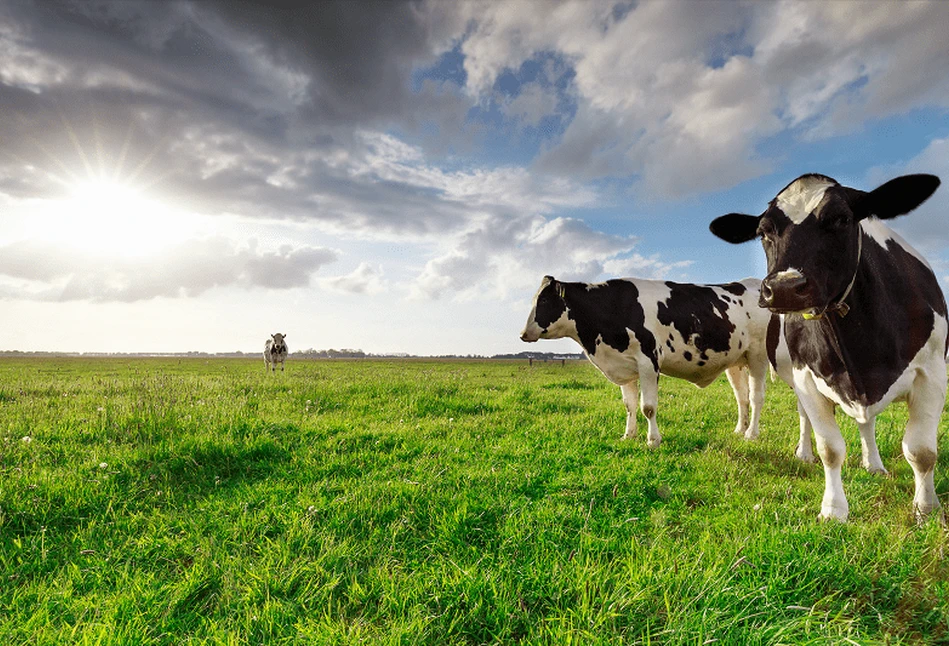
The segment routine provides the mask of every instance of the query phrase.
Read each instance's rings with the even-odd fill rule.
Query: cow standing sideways
[[[271,338],[266,340],[264,351],[265,369],[275,372],[278,361],[282,372],[284,370],[284,366],[288,353],[288,349],[285,340],[285,335],[280,333],[275,333]]]
[[[647,445],[656,448],[661,440],[656,420],[659,374],[682,378],[704,388],[725,371],[734,391],[740,415],[735,430],[749,439],[757,438],[768,367],[765,339],[770,314],[757,306],[759,279],[719,285],[700,285],[627,278],[610,280],[603,283],[561,282],[548,275],[542,281],[521,339],[528,342],[568,337],[578,342],[591,362],[611,381],[620,386],[627,411],[625,438],[633,437],[637,431],[636,402],[648,423]]]
[[[937,427],[945,403],[947,386],[946,355],[949,350],[949,326],[946,302],[933,271],[919,253],[880,221],[908,213],[927,199],[941,183],[931,174],[898,177],[869,192],[849,188],[826,176],[811,174],[798,178],[781,191],[762,215],[729,214],[716,219],[709,226],[715,235],[735,244],[761,237],[769,271],[760,288],[760,304],[781,316],[783,325],[773,325],[768,338],[769,352],[785,343],[792,366],[793,387],[815,433],[817,449],[825,470],[825,486],[820,517],[847,521],[849,510],[840,474],[847,449],[833,414],[837,405],[860,425],[862,440],[872,437],[873,418],[894,400],[907,401],[909,418],[902,440],[903,453],[915,474],[914,510],[920,519],[939,509],[933,474],[937,459]]]

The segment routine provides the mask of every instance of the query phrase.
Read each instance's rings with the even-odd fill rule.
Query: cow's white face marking
[[[817,209],[827,189],[837,184],[818,177],[804,177],[796,180],[777,196],[776,204],[794,224],[800,224],[813,212]]]

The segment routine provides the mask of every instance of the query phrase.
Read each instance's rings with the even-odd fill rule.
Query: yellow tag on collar
[[[821,314],[808,313],[810,312],[804,312],[806,313],[802,313],[802,317],[806,320],[815,320],[819,319],[823,316],[822,312]]]

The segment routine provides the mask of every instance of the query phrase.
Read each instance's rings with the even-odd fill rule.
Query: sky
[[[523,1],[273,3],[240,0],[31,2],[4,0],[0,10],[0,350],[107,352],[257,352],[271,333],[285,333],[291,351],[328,348],[428,355],[580,350],[570,339],[526,345],[518,338],[543,275],[590,282],[625,276],[704,283],[726,282],[766,273],[760,244],[728,245],[708,233],[708,222],[726,212],[760,213],[783,186],[803,173],[818,172],[865,191],[901,174],[927,171],[949,182],[949,2]],[[943,186],[926,204],[892,225],[927,257],[945,289],[949,289],[949,186]]]

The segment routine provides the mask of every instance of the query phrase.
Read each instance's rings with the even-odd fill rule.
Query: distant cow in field
[[[934,487],[934,469],[937,459],[937,429],[946,398],[947,383],[946,356],[949,351],[949,325],[946,302],[933,271],[920,254],[881,221],[911,212],[939,187],[939,179],[931,175],[909,175],[894,179],[869,192],[846,187],[824,175],[808,174],[793,181],[772,200],[763,214],[756,216],[735,213],[719,217],[710,224],[711,232],[730,243],[742,243],[760,236],[767,257],[768,273],[761,286],[760,304],[783,317],[783,329],[769,336],[769,348],[785,342],[790,356],[794,389],[814,429],[818,452],[825,470],[825,487],[820,517],[847,521],[849,510],[840,475],[847,448],[833,416],[837,405],[858,422],[862,429],[892,401],[906,400],[910,416],[902,441],[903,452],[915,475],[914,509],[919,520],[941,508]]]
[[[611,381],[620,386],[627,411],[625,438],[633,437],[637,431],[636,402],[648,423],[647,445],[656,448],[661,440],[656,420],[659,373],[685,379],[701,387],[708,386],[725,370],[738,402],[739,419],[734,431],[750,439],[757,437],[768,368],[765,340],[770,314],[757,306],[760,281],[755,279],[720,285],[697,285],[629,278],[615,279],[600,283],[564,282],[545,276],[520,339],[527,342],[568,337],[578,342],[591,362]]]
[[[285,340],[285,334],[277,333],[271,336],[271,338],[266,340],[264,351],[265,369],[275,372],[277,363],[280,364],[281,371],[284,371],[284,366],[288,353],[288,349]]]

